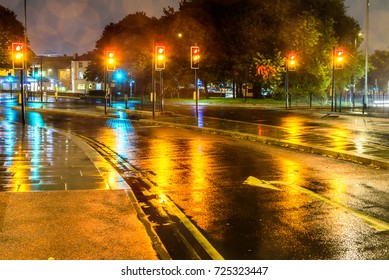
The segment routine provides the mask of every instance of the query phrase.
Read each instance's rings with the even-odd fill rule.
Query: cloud
[[[38,53],[42,53],[48,50],[58,53],[64,53],[71,54],[77,52],[80,54],[93,49],[105,26],[112,22],[118,22],[127,15],[139,11],[144,11],[149,16],[161,17],[164,6],[165,8],[171,6],[177,9],[179,0],[144,0],[140,1],[136,0],[35,0],[33,1],[27,1],[27,8],[28,34],[31,44],[32,49]],[[369,45],[370,52],[379,49],[387,50],[389,45],[389,29],[387,28],[389,21],[389,0],[370,0]],[[360,24],[362,31],[365,32],[365,22],[366,0],[345,0],[345,4],[349,15],[356,19]],[[24,9],[23,0],[2,0],[2,5],[15,12],[18,16],[19,21],[24,22]]]
[[[370,0],[369,15],[369,51],[371,54],[375,50],[388,50],[389,44],[389,30],[387,27],[389,23],[389,0]],[[356,19],[359,23],[361,27],[363,33],[366,33],[366,0],[346,0],[345,4],[348,8],[349,15]]]
[[[129,14],[141,11],[146,12],[147,16],[161,17],[164,7],[172,6],[178,8],[179,0],[144,0],[140,1],[136,0],[36,0],[32,1],[27,1],[27,32],[33,51],[39,54],[49,51],[61,54],[70,54],[77,53],[81,54],[94,49],[95,43],[99,38],[105,26],[112,22],[118,22]],[[24,23],[24,0],[2,0],[2,5],[8,8],[16,13],[20,22]]]

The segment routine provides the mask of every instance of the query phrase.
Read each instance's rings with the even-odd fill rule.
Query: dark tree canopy
[[[276,79],[268,80],[256,72],[262,63],[282,74],[283,70],[282,64],[290,52],[296,52],[298,59],[298,65],[295,77],[291,77],[291,91],[307,94],[314,92],[324,95],[330,84],[332,48],[340,46],[346,50],[347,58],[342,74],[337,78],[339,87],[347,86],[353,73],[361,74],[359,70],[358,48],[361,40],[357,40],[360,28],[357,22],[346,14],[346,8],[343,0],[273,0],[182,0],[177,11],[170,7],[164,9],[164,15],[159,19],[147,17],[143,12],[126,16],[123,20],[106,26],[100,38],[96,43],[95,60],[88,74],[90,79],[101,77],[104,48],[113,48],[120,53],[120,67],[141,77],[146,81],[151,72],[153,45],[160,42],[166,46],[167,58],[164,74],[167,87],[187,86],[193,82],[193,74],[190,68],[190,46],[198,45],[201,50],[199,77],[205,84],[231,81],[237,84],[250,83],[257,85],[257,98],[265,86],[275,92],[282,88],[282,80]]]
[[[16,18],[16,14],[12,11],[0,5],[0,69],[5,69],[7,70],[12,68],[11,51],[12,51],[11,47],[13,42],[24,42],[24,26]]]

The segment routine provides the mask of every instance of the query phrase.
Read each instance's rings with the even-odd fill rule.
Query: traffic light
[[[115,81],[118,83],[120,83],[124,81],[127,77],[125,72],[121,69],[119,69],[115,71],[113,76]]]
[[[192,46],[191,49],[191,68],[194,69],[199,69],[200,55],[200,51],[199,47],[195,46]]]
[[[296,71],[296,66],[297,62],[296,58],[297,58],[296,54],[292,53],[290,55],[289,53],[288,60],[288,70],[291,71]]]
[[[106,54],[106,59],[107,71],[115,71],[116,67],[116,64],[115,51],[107,51]]]
[[[334,65],[335,69],[343,69],[344,55],[344,51],[342,49],[338,49],[336,50],[335,51],[335,56],[334,60],[335,58]]]
[[[23,44],[21,43],[12,43],[12,53],[13,69],[24,69],[24,51]]]
[[[165,46],[156,46],[155,51],[155,69],[158,71],[164,70],[165,68]]]

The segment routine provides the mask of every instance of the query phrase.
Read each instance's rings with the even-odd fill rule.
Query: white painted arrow
[[[270,189],[276,190],[280,191],[281,189],[278,187],[274,185],[269,182],[262,180],[259,179],[255,177],[251,176],[250,176],[242,183],[245,185],[249,185],[254,187],[258,187]]]
[[[372,228],[380,232],[389,231],[389,223],[359,211],[350,208],[329,198],[323,196],[315,192],[303,187],[291,184],[285,182],[277,181],[270,182],[262,180],[252,176],[250,176],[242,183],[245,185],[270,189],[281,191],[282,189],[274,185],[275,184],[282,185],[288,187],[293,188],[299,191],[317,199],[327,204],[342,210],[357,217],[361,219],[368,225]]]

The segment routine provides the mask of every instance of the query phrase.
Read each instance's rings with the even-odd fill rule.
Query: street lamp
[[[365,91],[363,105],[363,114],[366,107],[367,109],[368,103],[368,61],[369,41],[369,11],[370,1],[368,0],[366,0],[366,24],[365,29],[366,27],[365,42]]]

